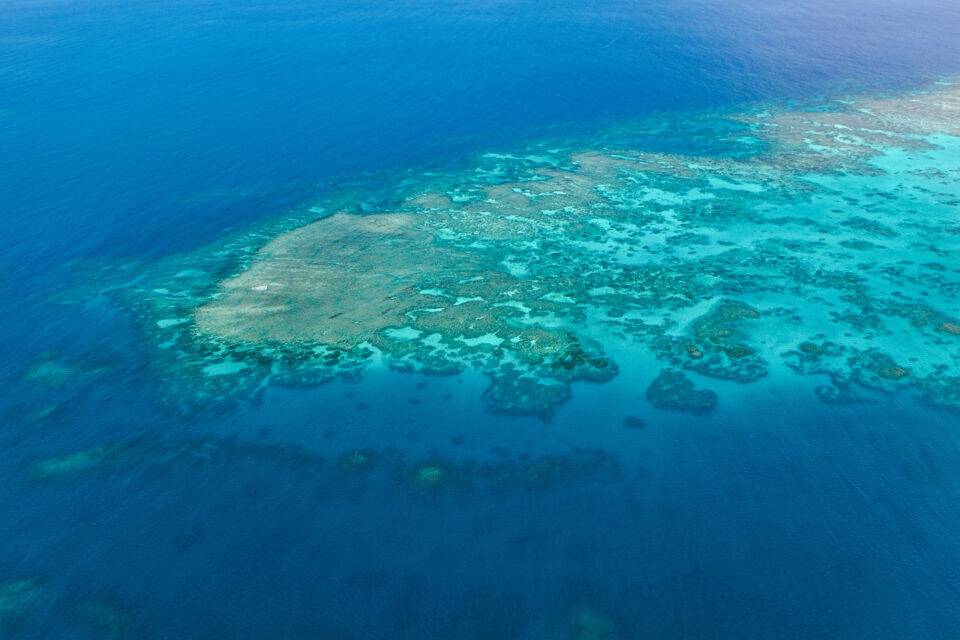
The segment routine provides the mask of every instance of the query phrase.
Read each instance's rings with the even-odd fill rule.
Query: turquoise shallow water
[[[18,1],[0,8],[1,343],[6,357],[0,368],[0,636],[18,638],[771,638],[949,638],[960,628],[960,542],[957,538],[960,303],[957,282],[960,145],[954,65],[960,16],[952,3],[735,3],[462,5],[424,2],[386,8],[365,3],[182,3],[166,6]]]

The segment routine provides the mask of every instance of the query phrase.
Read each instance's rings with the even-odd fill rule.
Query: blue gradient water
[[[960,419],[901,397],[838,409],[801,395],[756,399],[724,423],[671,418],[636,433],[645,455],[620,461],[622,477],[591,476],[537,491],[422,494],[402,483],[346,483],[330,473],[325,432],[357,421],[348,387],[283,391],[217,419],[179,419],[163,407],[147,350],[125,312],[107,305],[64,306],[50,300],[82,271],[153,259],[205,245],[228,232],[265,219],[347,177],[460,163],[466,154],[546,133],[576,133],[620,117],[727,107],[756,100],[803,100],[843,88],[898,88],[959,70],[960,4],[949,1],[525,2],[142,2],[6,0],[0,7],[0,411],[0,584],[29,575],[43,578],[43,593],[6,633],[24,638],[107,638],[77,611],[90,598],[105,598],[134,617],[134,634],[146,638],[565,638],[571,609],[584,600],[614,620],[623,638],[946,638],[960,635]],[[31,481],[30,468],[44,458],[131,437],[158,453],[193,437],[235,437],[275,447],[216,456],[208,463],[156,463],[48,483]],[[436,420],[405,400],[416,391],[398,376],[382,381],[383,402],[368,424],[371,434],[437,429]],[[25,384],[26,369],[47,351],[105,373],[57,386]],[[511,428],[509,419],[487,417],[467,404],[449,433]],[[588,429],[594,411],[576,402],[543,429]],[[50,419],[29,421],[30,410],[58,405]],[[656,144],[681,148],[690,141],[666,136]]]

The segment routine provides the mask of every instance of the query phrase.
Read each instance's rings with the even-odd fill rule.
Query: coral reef
[[[111,443],[44,460],[35,465],[32,472],[33,477],[37,479],[45,479],[54,478],[103,469],[117,463],[122,456],[129,453],[135,443],[126,441],[125,442]]]
[[[98,366],[82,364],[62,357],[56,350],[50,350],[41,354],[23,374],[22,381],[30,386],[41,385],[53,389],[61,389],[72,386],[78,386],[90,383],[92,379],[108,370],[108,366]]]
[[[647,389],[646,398],[654,406],[658,408],[691,413],[697,415],[704,415],[712,411],[718,403],[718,394],[706,389],[697,389],[691,381],[681,372],[669,370],[663,370]]]
[[[571,617],[572,637],[576,640],[613,640],[617,638],[616,627],[612,620],[600,614],[585,604],[580,604],[575,607]]]
[[[340,467],[344,469],[357,470],[361,470],[369,467],[372,463],[371,456],[368,451],[356,450],[346,454],[341,458]]]
[[[102,599],[94,599],[83,602],[78,611],[100,632],[100,636],[106,640],[123,640],[134,636],[137,624],[134,615],[112,602]]]
[[[40,595],[43,584],[40,579],[33,577],[28,577],[0,584],[0,633],[7,631],[16,624]]]
[[[764,105],[734,113],[690,115],[622,123],[597,132],[590,140],[538,140],[512,153],[486,153],[467,169],[397,175],[380,196],[348,189],[256,230],[249,230],[187,256],[176,256],[146,269],[138,282],[112,291],[136,311],[168,378],[167,399],[182,412],[205,411],[273,384],[315,384],[339,376],[359,376],[372,365],[438,375],[480,369],[491,382],[482,399],[491,411],[551,416],[579,383],[611,381],[628,358],[652,358],[668,368],[750,385],[780,371],[825,376],[853,386],[829,392],[820,378],[807,383],[828,403],[870,392],[909,392],[946,407],[960,408],[943,385],[960,368],[960,305],[957,266],[949,258],[960,246],[955,214],[960,198],[959,89],[941,84],[923,91],[880,97],[857,95],[809,107]],[[672,372],[650,388],[657,407],[708,410],[710,391],[682,401],[685,385]],[[665,126],[704,133],[686,154],[648,150],[640,142]],[[816,353],[828,342],[842,353]]]
[[[418,486],[425,488],[430,488],[437,487],[444,479],[444,472],[441,466],[434,464],[422,464],[417,466],[414,472],[414,480]]]
[[[125,470],[149,473],[173,473],[179,470],[221,465],[250,459],[304,472],[304,477],[321,484],[361,487],[411,487],[436,491],[490,490],[497,493],[522,489],[539,489],[572,479],[591,476],[617,477],[621,470],[616,455],[599,450],[575,449],[566,455],[532,457],[528,454],[510,455],[504,452],[494,460],[481,461],[470,458],[461,459],[438,454],[427,461],[410,461],[397,449],[371,447],[343,452],[328,459],[316,453],[291,444],[277,445],[250,442],[234,438],[197,438],[168,442],[140,443],[135,447],[113,450],[114,444],[79,452],[115,451],[109,462],[75,466],[56,464],[56,472],[39,476],[46,480],[66,480],[74,477],[73,471],[81,472],[107,465],[123,464]],[[59,461],[67,457],[52,459]]]

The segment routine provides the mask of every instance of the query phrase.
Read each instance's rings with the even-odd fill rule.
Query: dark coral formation
[[[697,415],[705,415],[709,413],[716,407],[718,400],[717,394],[707,389],[699,389],[681,372],[664,369],[646,390],[646,399],[657,408],[691,413]]]
[[[114,468],[152,473],[175,472],[182,469],[228,464],[242,460],[256,460],[304,472],[304,476],[319,484],[330,483],[341,485],[415,489],[421,496],[446,491],[491,491],[499,493],[524,489],[540,489],[561,482],[586,476],[616,477],[620,472],[617,456],[598,450],[573,449],[569,454],[535,457],[525,453],[513,456],[505,453],[493,460],[461,459],[438,453],[428,459],[410,459],[397,449],[370,447],[348,451],[329,457],[289,444],[279,445],[255,443],[234,438],[198,438],[146,444],[132,448],[107,445],[39,462],[33,469],[56,467],[56,474],[34,475],[34,479],[68,482],[94,468]],[[22,593],[33,594],[41,582],[32,580],[0,585],[0,607],[7,598],[20,602]],[[97,451],[97,465],[63,465],[62,461],[74,458],[86,459],[90,451]]]

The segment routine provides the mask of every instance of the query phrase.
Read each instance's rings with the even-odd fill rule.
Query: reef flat
[[[572,384],[609,382],[629,360],[655,362],[637,393],[658,409],[706,415],[725,400],[710,388],[711,379],[752,385],[773,374],[788,375],[827,403],[853,402],[872,392],[910,392],[939,407],[960,411],[960,289],[956,253],[960,243],[960,89],[946,82],[892,96],[856,95],[804,107],[760,106],[731,113],[652,118],[604,128],[589,140],[539,140],[516,152],[483,154],[470,166],[447,172],[402,173],[384,198],[349,192],[315,202],[271,227],[232,236],[217,245],[143,269],[115,292],[135,308],[170,384],[167,398],[183,412],[207,411],[270,384],[309,384],[382,366],[434,375],[481,370],[490,382],[482,400],[490,411],[550,416],[570,397]],[[685,144],[667,150],[664,140],[679,138]]]

